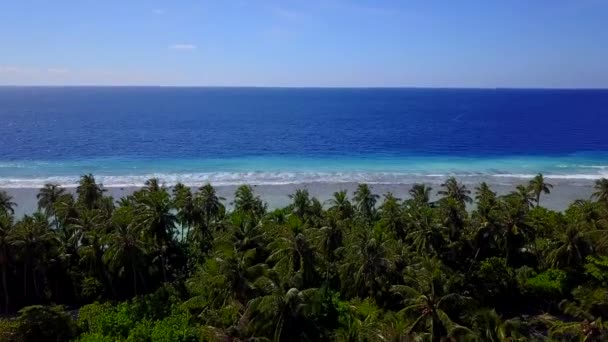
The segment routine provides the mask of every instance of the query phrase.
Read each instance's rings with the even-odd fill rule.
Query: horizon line
[[[602,87],[527,87],[523,86],[505,87],[486,87],[464,86],[267,86],[245,85],[241,86],[237,85],[118,85],[100,85],[92,84],[70,85],[22,85],[0,84],[0,88],[191,88],[240,89],[339,89],[358,89],[362,90],[369,89],[396,89],[445,90],[608,90],[608,86]]]

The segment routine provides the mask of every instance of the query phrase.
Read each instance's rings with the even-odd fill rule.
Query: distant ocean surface
[[[408,183],[422,179],[443,179],[449,175],[503,179],[524,179],[540,172],[554,179],[590,180],[608,176],[608,90],[354,89],[220,88],[107,87],[0,87],[0,187],[38,187],[49,181],[67,185],[75,184],[81,174],[93,173],[107,186],[138,186],[151,177],[158,177],[169,185],[178,182],[194,185],[210,182],[217,185],[250,184],[287,184],[309,182],[332,182]]]

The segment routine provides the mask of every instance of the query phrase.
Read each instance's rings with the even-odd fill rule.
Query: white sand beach
[[[287,205],[290,201],[288,195],[301,188],[306,189],[314,196],[323,202],[331,198],[334,192],[345,189],[351,197],[358,183],[336,183],[314,182],[310,183],[284,184],[278,185],[252,185],[255,191],[268,205],[271,209]],[[589,199],[593,192],[593,180],[555,180],[548,180],[554,185],[551,194],[542,196],[541,205],[550,209],[560,211],[566,209],[569,204],[578,199]],[[34,212],[37,205],[36,195],[39,189],[35,188],[1,188],[9,194],[18,205],[15,211],[17,217]],[[517,184],[525,184],[527,179],[509,178],[502,179],[498,183],[495,177],[485,179],[481,177],[473,179],[460,179],[472,192],[479,181],[486,181],[494,191],[501,195],[506,194],[514,190]],[[374,193],[382,195],[391,192],[398,198],[405,199],[409,198],[408,191],[414,183],[408,184],[402,183],[400,184],[371,184]],[[239,185],[221,185],[216,187],[219,196],[225,198],[224,203],[230,208],[234,192]],[[130,194],[140,188],[137,187],[106,187],[107,194],[117,199]],[[433,188],[432,194],[434,199],[443,179],[434,179],[425,182]],[[67,188],[70,192],[75,192],[75,188]]]

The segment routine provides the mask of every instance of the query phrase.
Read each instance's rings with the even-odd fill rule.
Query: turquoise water
[[[372,158],[316,157],[257,157],[199,160],[135,160],[113,158],[78,161],[55,161],[39,162],[29,161],[0,163],[0,187],[36,187],[51,181],[66,185],[76,185],[80,173],[93,172],[105,186],[141,186],[148,178],[157,177],[169,184],[180,182],[190,185],[199,185],[209,182],[218,185],[229,185],[246,183],[257,184],[284,184],[318,182],[330,182],[409,183],[430,178],[444,178],[453,174],[461,178],[474,177],[494,177],[498,181],[509,179],[526,179],[532,177],[538,172],[544,172],[548,178],[567,180],[591,180],[608,176],[608,162],[602,162],[602,156],[571,155],[559,157],[521,156],[485,158],[461,157],[418,157],[400,158],[378,157]]]

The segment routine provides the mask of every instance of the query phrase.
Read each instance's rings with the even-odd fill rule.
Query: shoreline
[[[323,203],[332,197],[333,193],[340,190],[347,190],[350,198],[359,182],[305,182],[301,183],[277,184],[250,184],[258,196],[267,203],[269,210],[287,205],[290,201],[288,195],[299,189],[307,189],[311,196],[316,197]],[[574,201],[578,199],[589,199],[593,192],[593,180],[579,180],[574,181],[570,180],[550,180],[554,187],[549,195],[542,195],[541,200],[541,205],[552,210],[563,211]],[[0,190],[6,191],[17,205],[14,216],[18,217],[35,212],[37,208],[37,195],[40,188],[10,187],[0,187]],[[458,178],[470,190],[474,193],[474,187],[482,181],[486,181],[491,188],[499,195],[503,195],[513,191],[518,184],[527,184],[528,179],[506,179],[500,182],[495,179],[480,178],[474,181]],[[415,182],[410,183],[387,183],[377,184],[369,183],[374,193],[380,195],[379,203],[382,203],[382,195],[391,192],[400,199],[409,199],[408,191]],[[223,202],[227,208],[231,208],[234,192],[241,184],[225,185],[215,185],[211,183],[216,189],[219,196],[224,198]],[[112,186],[103,188],[107,190],[106,194],[117,200],[132,193],[141,188],[133,186],[117,187]],[[433,181],[423,181],[433,188],[431,200],[437,199],[437,192],[445,178],[438,178]],[[65,187],[68,192],[75,193],[75,187]],[[189,186],[195,190],[199,186]],[[166,185],[169,189],[172,185]]]

